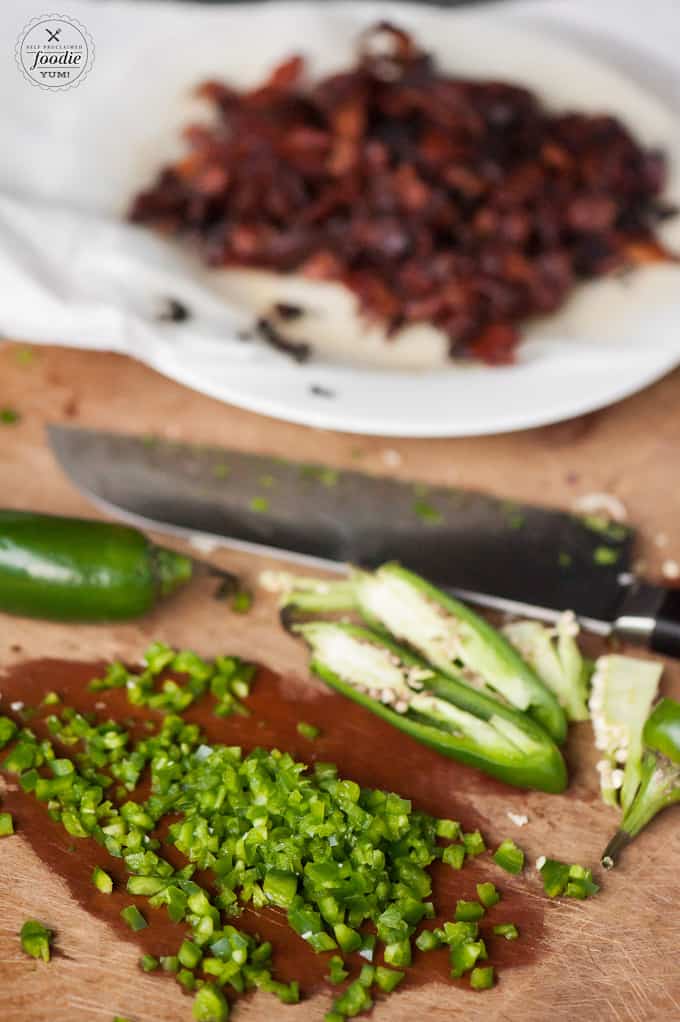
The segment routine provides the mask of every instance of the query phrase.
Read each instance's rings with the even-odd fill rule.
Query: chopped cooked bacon
[[[448,335],[451,353],[495,364],[512,362],[524,320],[559,308],[578,281],[630,265],[668,257],[654,235],[656,222],[674,212],[659,199],[665,183],[665,159],[660,151],[642,149],[624,125],[611,116],[548,111],[530,91],[504,82],[470,80],[444,74],[406,32],[382,22],[362,37],[355,68],[314,82],[306,81],[303,57],[293,56],[274,69],[264,84],[245,93],[213,80],[197,90],[218,109],[215,125],[190,125],[184,134],[189,154],[161,170],[153,186],[135,197],[130,219],[191,241],[210,266],[247,266],[302,273],[313,279],[340,281],[355,291],[364,314],[384,321],[390,334],[412,322],[430,322]]]

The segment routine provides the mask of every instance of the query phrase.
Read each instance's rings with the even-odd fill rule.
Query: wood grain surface
[[[22,417],[16,425],[0,426],[0,504],[96,517],[97,512],[74,490],[56,466],[43,439],[46,421],[62,421],[218,444],[430,482],[481,488],[508,497],[569,508],[581,494],[605,491],[620,497],[641,533],[639,556],[649,577],[660,577],[664,562],[680,559],[680,490],[677,463],[680,446],[680,371],[627,401],[602,412],[551,427],[512,435],[458,440],[384,440],[324,432],[276,422],[200,397],[126,358],[51,348],[31,350],[8,342],[0,345],[0,408],[13,407]],[[680,1020],[680,836],[678,811],[668,811],[628,850],[620,868],[604,878],[602,894],[587,903],[546,903],[532,869],[522,881],[528,899],[540,899],[544,917],[540,940],[524,965],[503,971],[497,988],[480,996],[436,982],[403,990],[375,1008],[375,1020],[463,1019],[467,1022],[654,1022]],[[0,841],[0,1018],[5,1022],[109,1022],[117,1013],[136,1022],[189,1022],[192,1008],[173,983],[139,972],[137,945],[77,903],[59,874],[48,871],[19,830],[15,837]],[[278,628],[273,600],[261,594],[248,617],[237,617],[210,598],[209,582],[198,582],[138,624],[74,627],[0,616],[0,671],[36,656],[91,661],[116,657],[135,662],[151,638],[193,647],[202,654],[237,652],[289,676],[294,697],[312,712],[316,700],[330,698],[307,675],[303,650]],[[491,839],[511,835],[525,847],[530,864],[542,853],[592,865],[616,823],[616,814],[599,803],[589,724],[573,729],[567,751],[573,781],[568,796],[551,796],[471,783],[471,772],[447,763],[453,799],[481,819]],[[282,1007],[266,995],[242,999],[233,1014],[244,1022],[321,1019],[331,999],[324,990],[295,1007]],[[58,953],[48,966],[23,957],[16,934],[24,918],[40,918],[56,930]],[[219,549],[213,559],[254,582],[259,571],[275,562]],[[370,767],[372,731],[369,719],[350,736]],[[662,690],[680,697],[680,665],[668,662]],[[517,831],[506,811],[527,812],[530,824]]]

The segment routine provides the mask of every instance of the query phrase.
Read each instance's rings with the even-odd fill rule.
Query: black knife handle
[[[655,652],[675,657],[680,657],[680,588],[667,591],[660,607],[656,614],[654,626],[650,639],[650,646]]]

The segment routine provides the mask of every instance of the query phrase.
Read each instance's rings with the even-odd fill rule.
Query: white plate
[[[84,210],[118,217],[134,192],[177,147],[178,130],[187,118],[186,92],[199,80],[216,75],[244,85],[256,83],[276,61],[302,48],[317,75],[349,64],[358,32],[384,16],[413,31],[421,44],[434,52],[442,67],[465,74],[514,80],[535,89],[552,107],[611,112],[621,117],[644,143],[664,147],[671,160],[670,199],[680,200],[680,136],[675,115],[661,100],[610,67],[548,36],[515,26],[495,8],[473,12],[377,3],[245,5],[216,9],[110,3],[93,7],[83,19],[98,41],[97,61],[85,87],[52,99],[52,166],[59,166],[59,110],[90,144],[77,152],[77,175],[69,165],[47,178],[39,167],[23,166],[10,145],[4,183],[14,178],[43,199],[68,199]],[[61,338],[79,345],[124,349],[180,382],[212,396],[267,415],[319,427],[386,436],[462,436],[516,430],[553,422],[599,408],[641,389],[680,362],[680,270],[674,266],[659,266],[579,287],[563,312],[528,328],[516,365],[508,368],[450,365],[432,372],[350,367],[316,359],[302,367],[261,344],[235,341],[231,319],[221,335],[215,331],[214,296],[209,320],[194,322],[171,336],[153,332],[148,323],[114,342],[113,316],[101,317],[103,335],[84,337],[68,319]],[[680,250],[680,222],[665,227],[665,239]],[[98,261],[93,241],[91,266],[83,259],[80,281]],[[113,81],[139,82],[139,87],[115,91]],[[167,61],[167,39],[183,39]],[[192,287],[205,285],[198,270],[191,268]],[[115,53],[115,67],[107,68],[107,47]],[[105,271],[97,264],[97,287]],[[36,340],[46,339],[36,325]]]
[[[593,410],[628,396],[663,375],[680,361],[680,269],[666,266],[642,269],[630,277],[581,285],[563,312],[527,329],[516,366],[501,368],[458,364],[434,371],[395,371],[313,363],[298,367],[268,351],[253,365],[220,367],[220,355],[198,364],[182,350],[178,359],[164,359],[160,369],[199,390],[265,414],[315,426],[388,436],[463,436],[516,430],[554,422]],[[435,53],[442,66],[472,75],[494,76],[527,84],[554,106],[609,111],[621,116],[645,142],[664,146],[672,161],[671,195],[680,196],[680,148],[676,118],[653,97],[609,67],[541,35],[498,24],[498,12],[467,15],[400,7],[394,11],[399,23],[413,26],[420,42]],[[318,45],[301,29],[305,52],[314,52],[320,71],[330,66],[329,39],[347,48],[359,26],[375,20],[375,7],[340,7],[326,8],[328,23],[320,26]],[[287,41],[280,38],[282,54],[296,49],[295,28]],[[666,236],[680,245],[677,225]],[[333,396],[316,395],[312,389],[320,387]],[[342,61],[336,50],[332,64]]]

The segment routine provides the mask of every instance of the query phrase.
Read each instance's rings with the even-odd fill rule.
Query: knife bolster
[[[650,645],[658,623],[658,619],[667,593],[664,589],[643,583],[638,583],[631,586],[624,599],[620,614],[616,619],[613,626],[613,634],[626,641]]]

